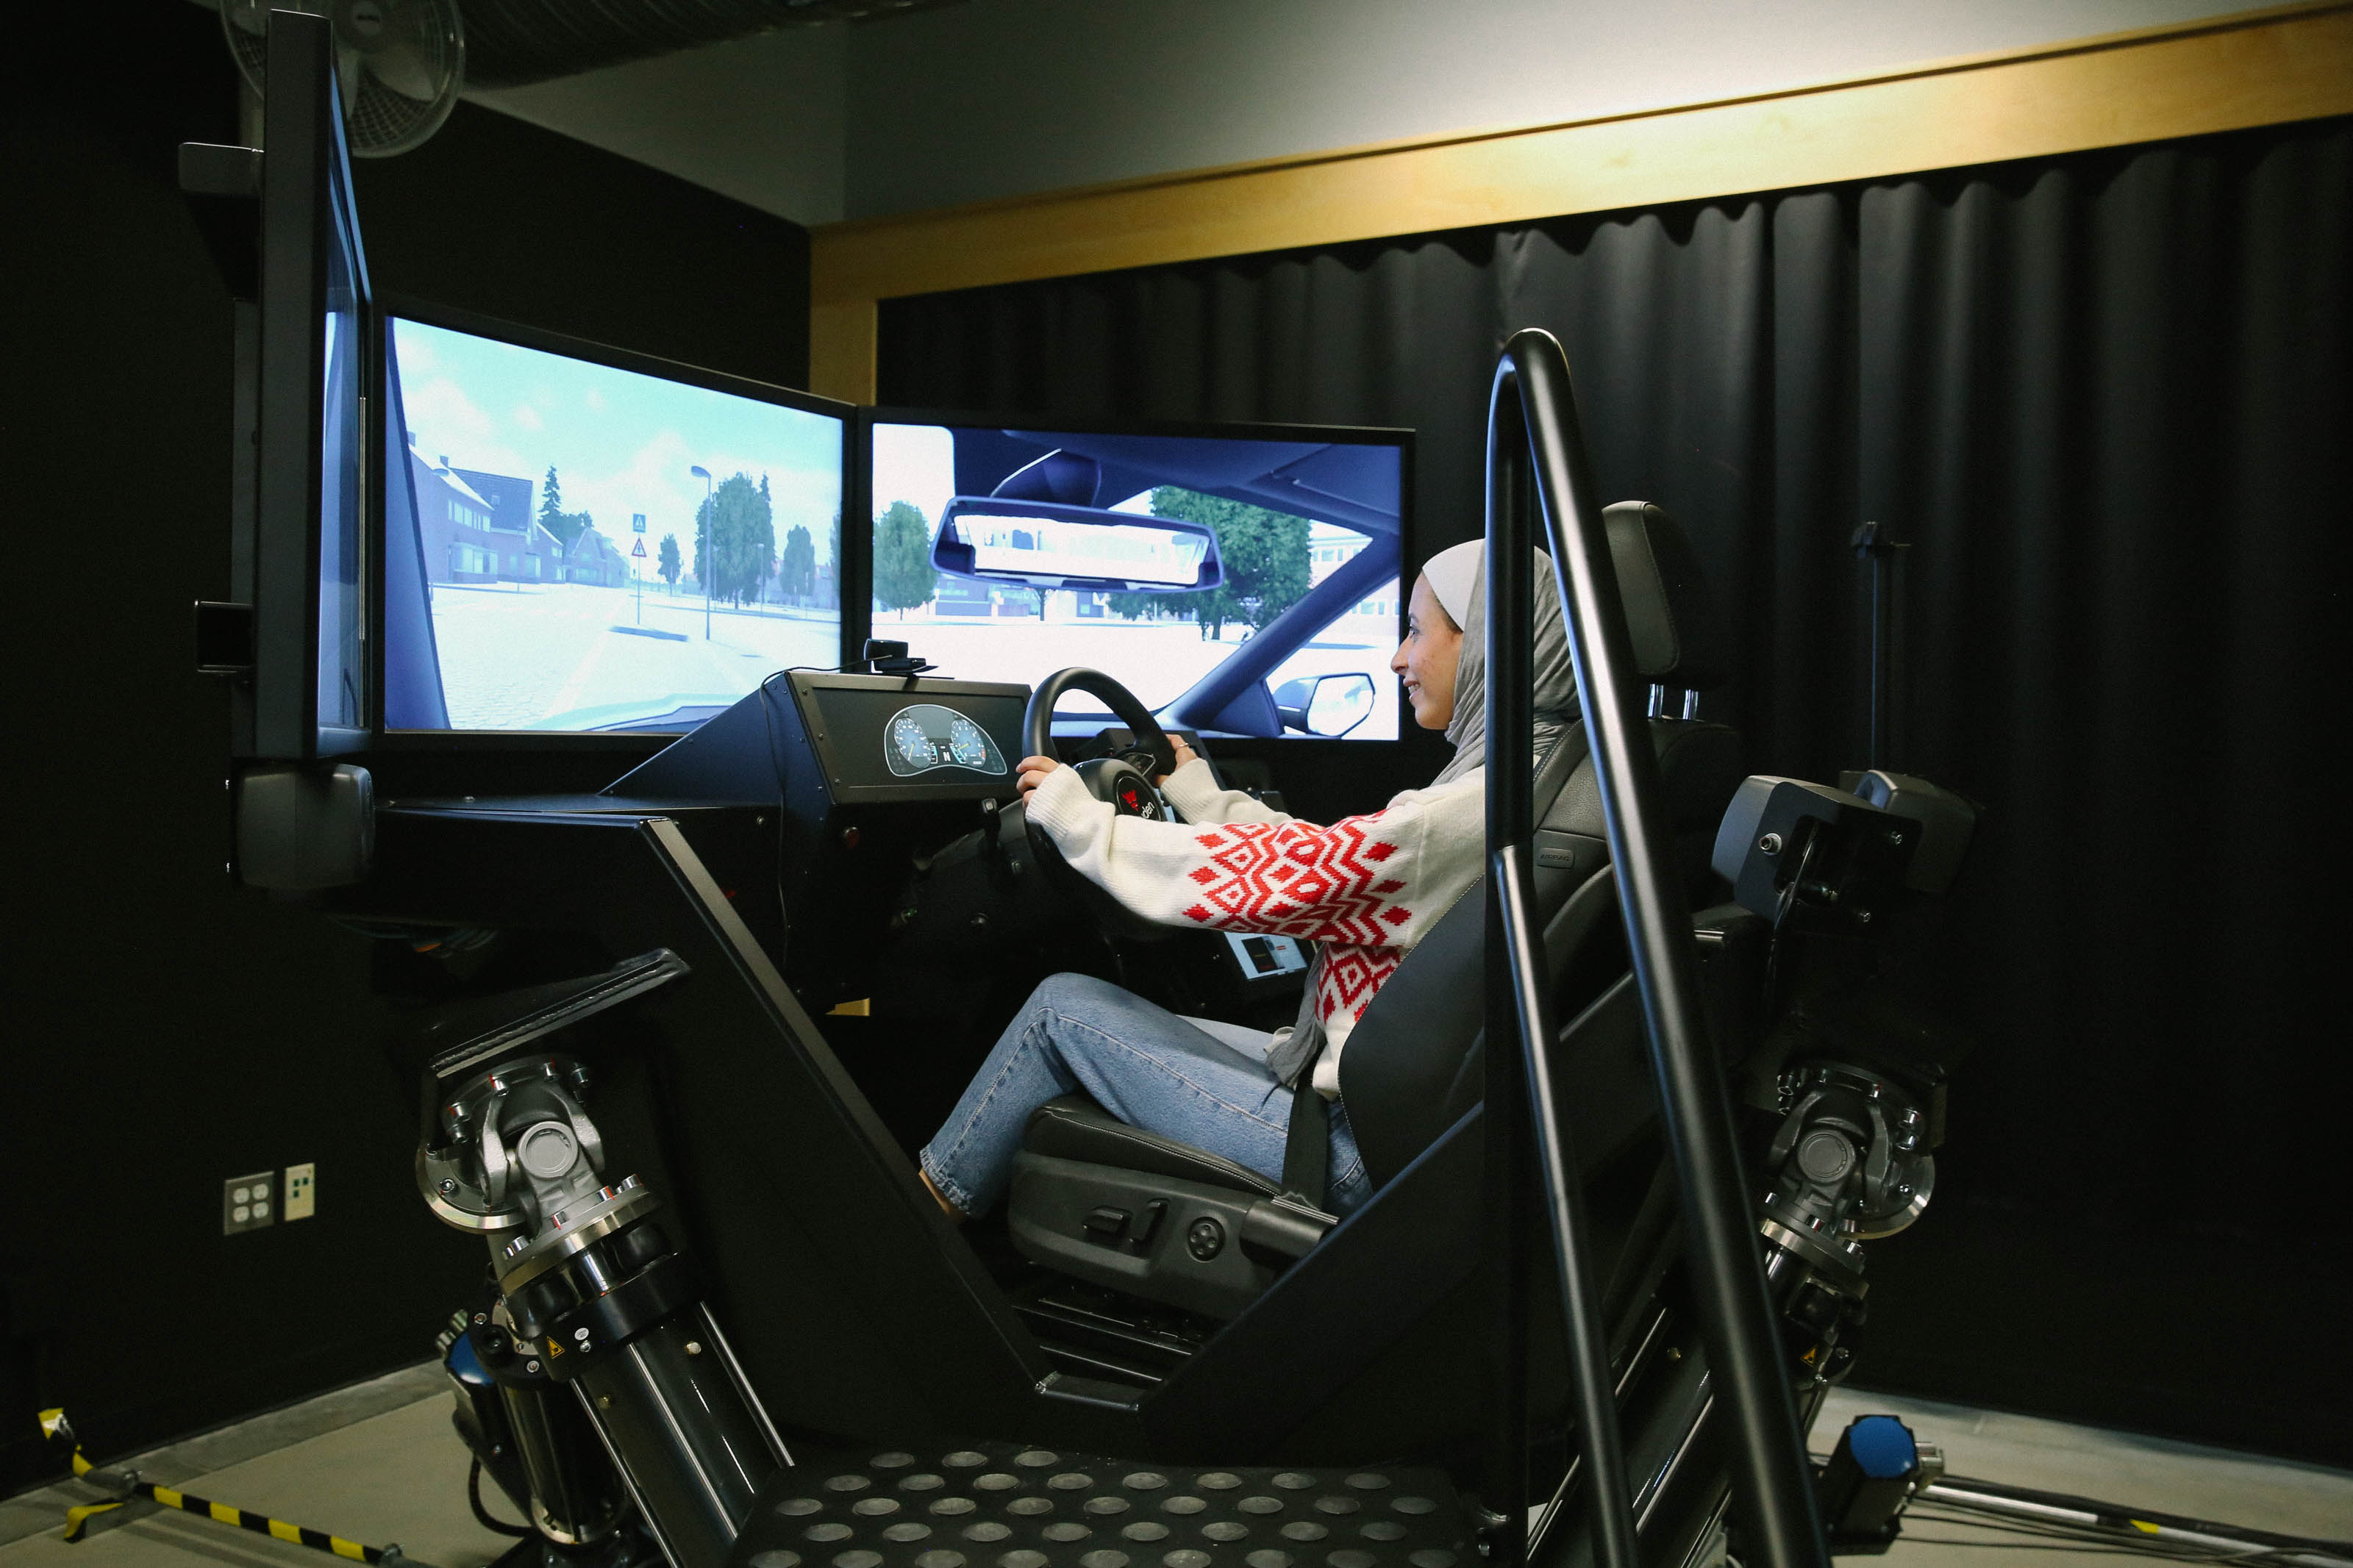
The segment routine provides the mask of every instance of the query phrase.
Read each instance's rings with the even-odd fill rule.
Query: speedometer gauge
[[[889,743],[894,754],[891,759],[893,772],[920,772],[938,764],[933,743],[911,709],[895,715],[890,726]]]

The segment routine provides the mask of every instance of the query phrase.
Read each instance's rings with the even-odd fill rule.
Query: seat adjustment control
[[[1145,1205],[1143,1217],[1132,1239],[1138,1247],[1148,1247],[1155,1237],[1162,1222],[1166,1217],[1169,1206],[1166,1199],[1154,1199]]]
[[[1215,1216],[1204,1215],[1196,1219],[1187,1228],[1186,1238],[1187,1250],[1195,1259],[1205,1262],[1213,1259],[1222,1251],[1225,1242],[1225,1229]]]
[[[1091,1237],[1106,1242],[1115,1242],[1124,1236],[1132,1217],[1128,1210],[1106,1205],[1093,1208],[1082,1221],[1082,1228]]]

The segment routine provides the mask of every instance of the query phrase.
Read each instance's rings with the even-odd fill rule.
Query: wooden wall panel
[[[2353,3],[2320,0],[2216,21],[2143,31],[1746,98],[1570,123],[1338,151],[820,227],[812,245],[812,388],[839,398],[873,400],[875,300],[905,295],[1883,176],[2208,133],[2353,111]]]

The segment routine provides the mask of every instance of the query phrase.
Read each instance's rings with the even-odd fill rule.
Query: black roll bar
[[[1757,1228],[1697,984],[1691,910],[1678,873],[1619,586],[1561,344],[1548,332],[1524,329],[1505,343],[1490,393],[1486,542],[1488,944],[1486,984],[1491,1155],[1514,1159],[1518,1088],[1501,1079],[1520,1064],[1562,1283],[1577,1409],[1602,1564],[1633,1568],[1639,1563],[1603,1326],[1599,1321],[1578,1176],[1546,1059],[1555,1031],[1533,892],[1531,480],[1560,594],[1669,1148],[1680,1184],[1693,1283],[1713,1378],[1730,1419],[1727,1459],[1748,1568],[1828,1568],[1828,1551],[1762,1268]],[[1513,1471],[1490,1506],[1524,1519],[1524,1473]],[[1497,1048],[1505,1018],[1517,1019],[1521,1051]],[[1525,1352],[1507,1342],[1501,1366],[1516,1375]],[[1510,1336],[1525,1332],[1510,1308]],[[1510,1403],[1498,1415],[1525,1422]],[[1525,1542],[1509,1523],[1504,1540]]]

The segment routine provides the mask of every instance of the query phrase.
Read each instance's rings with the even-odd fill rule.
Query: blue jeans
[[[1113,984],[1084,975],[1061,973],[1041,983],[1005,1032],[939,1132],[920,1153],[921,1165],[943,1195],[966,1215],[985,1214],[1004,1197],[1029,1118],[1038,1106],[1081,1089],[1120,1121],[1203,1149],[1280,1180],[1293,1093],[1277,1083],[1264,1063],[1274,1037],[1231,1024],[1176,1016]],[[1363,1202],[1371,1189],[1343,1106],[1332,1106],[1329,1205],[1343,1215]]]

